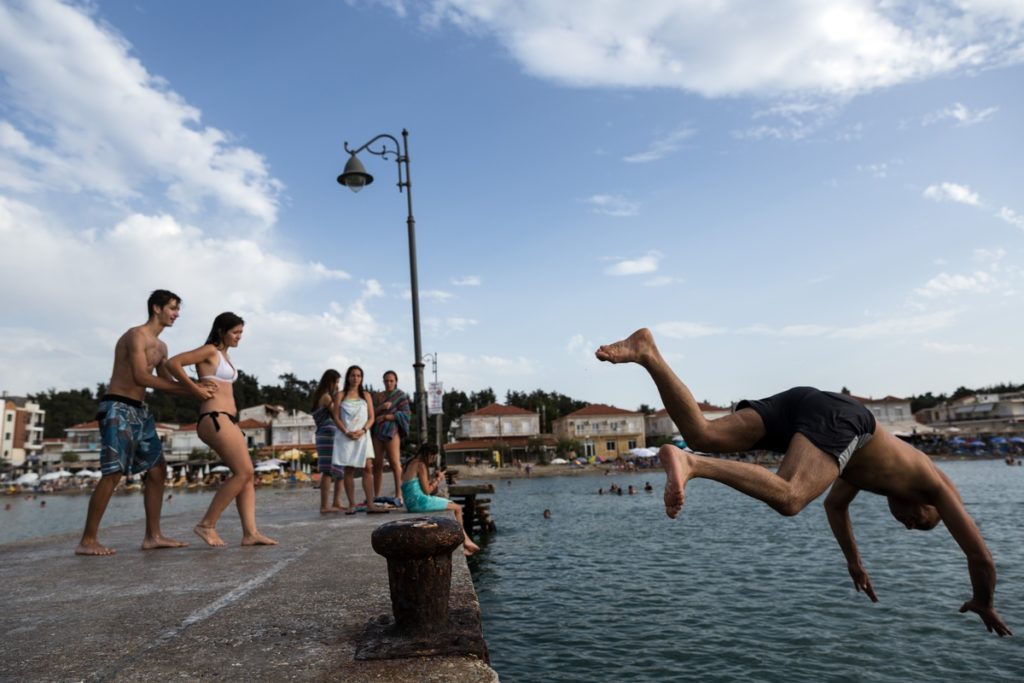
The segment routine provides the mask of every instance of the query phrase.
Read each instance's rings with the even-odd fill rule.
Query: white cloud
[[[949,182],[942,182],[941,184],[928,186],[924,191],[922,196],[935,201],[950,201],[975,206],[980,206],[981,202],[977,193],[973,192],[969,187]]]
[[[1024,12],[1017,2],[956,2],[923,4],[906,0],[879,2],[836,0],[827,3],[786,0],[768,3],[681,2],[677,0],[608,0],[598,3],[552,3],[547,0],[433,0],[427,5],[402,4],[403,9],[419,8],[426,22],[436,25],[447,22],[469,33],[492,33],[527,72],[538,77],[580,87],[667,87],[696,92],[709,97],[742,94],[771,94],[801,92],[848,95],[961,70],[1019,62],[1024,58],[1021,43]]]
[[[592,206],[591,212],[616,217],[629,217],[637,215],[639,211],[639,204],[619,195],[609,195],[600,194],[594,195],[582,201]]]
[[[631,259],[618,258],[616,263],[605,268],[604,273],[609,275],[618,276],[635,275],[656,272],[659,266],[659,262],[662,256],[660,252],[654,251],[650,251],[645,255],[637,258]]]
[[[829,337],[862,340],[867,339],[896,338],[920,334],[949,327],[953,324],[957,313],[953,311],[940,311],[935,313],[878,320],[860,325],[837,329],[829,334]]]
[[[281,183],[272,177],[262,156],[235,143],[227,133],[201,123],[201,113],[131,55],[131,46],[109,26],[94,21],[87,9],[50,0],[25,3],[0,4],[0,68],[3,100],[18,113],[21,129],[9,121],[0,122],[0,187],[19,192],[36,191],[87,192],[114,199],[139,197],[142,187],[156,183],[177,206],[195,212],[211,199],[222,208],[256,218],[268,227],[276,221]]]
[[[468,275],[461,277],[451,279],[451,284],[455,286],[481,286],[481,277],[474,275]]]
[[[926,341],[921,346],[926,350],[942,354],[978,353],[982,350],[973,344],[961,344],[942,342]]]
[[[683,126],[673,131],[667,135],[653,142],[645,151],[624,157],[624,161],[631,163],[646,163],[659,160],[677,151],[681,143],[696,134],[696,129],[688,126]]]
[[[998,107],[992,107],[973,111],[958,102],[953,105],[928,114],[922,119],[922,125],[929,125],[948,120],[955,121],[957,126],[971,126],[987,121],[998,111]]]
[[[997,214],[997,217],[1006,222],[1019,228],[1024,229],[1024,216],[1007,207],[1002,207]]]
[[[644,285],[650,287],[662,287],[683,282],[681,278],[670,276],[658,276],[644,282]]]
[[[379,323],[366,302],[379,296],[381,286],[370,279],[354,301],[325,303],[327,311],[298,313],[280,309],[294,294],[322,282],[325,272],[247,239],[220,239],[166,215],[131,214],[111,227],[88,232],[74,232],[32,206],[0,195],[0,271],[13,282],[32,283],[19,289],[18,297],[0,299],[0,316],[5,327],[0,332],[0,376],[9,390],[36,391],[46,387],[90,386],[106,379],[111,345],[126,327],[144,321],[144,298],[155,288],[169,288],[183,298],[182,318],[164,336],[174,353],[200,344],[214,315],[231,309],[247,320],[246,336],[238,357],[242,368],[273,382],[280,367],[292,367],[303,376],[318,376],[326,362],[378,359],[394,346],[387,326]],[[32,349],[54,359],[41,364]],[[53,320],[59,320],[60,333],[49,332]],[[29,254],[46,254],[46,258],[25,258]],[[303,354],[293,355],[298,342]],[[344,349],[344,356],[335,356],[336,349]]]
[[[708,325],[701,323],[675,321],[662,323],[653,326],[654,331],[663,336],[674,339],[692,339],[726,333],[728,330],[725,328]]]
[[[778,328],[760,324],[748,326],[739,330],[738,333],[774,337],[808,337],[823,336],[834,331],[834,327],[809,324],[800,324],[786,325]]]
[[[915,290],[915,294],[927,298],[933,298],[963,293],[987,293],[992,291],[996,285],[992,276],[982,270],[969,275],[951,274],[943,272],[932,278],[923,286]]]

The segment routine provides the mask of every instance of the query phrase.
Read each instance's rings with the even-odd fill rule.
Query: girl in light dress
[[[371,513],[388,512],[386,508],[374,504],[373,465],[374,456],[370,441],[369,430],[374,421],[372,397],[363,386],[363,370],[357,366],[350,366],[346,372],[343,388],[336,396],[333,405],[334,422],[340,426],[335,436],[332,463],[334,467],[344,468],[343,482],[349,505],[345,513],[354,514],[357,510],[354,495],[354,476],[356,469],[363,469],[362,483],[366,501],[366,512]]]

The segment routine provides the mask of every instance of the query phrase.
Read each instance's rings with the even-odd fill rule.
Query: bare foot
[[[663,449],[659,454],[666,473],[666,482],[664,494],[664,502],[667,515],[671,518],[676,518],[684,504],[686,483],[691,477],[692,467],[688,455],[682,450],[673,447]]]
[[[145,538],[141,547],[144,550],[168,548],[176,548],[185,547],[189,544],[185,542],[171,539],[161,535],[159,536],[150,538],[150,537]]]
[[[357,508],[354,506],[349,506],[351,507],[346,508],[344,512],[345,515],[355,515],[357,512]]]
[[[642,364],[652,353],[657,351],[653,337],[649,329],[641,328],[625,339],[611,344],[602,345],[595,353],[596,357],[600,360],[617,364],[622,363],[633,362]]]
[[[266,536],[258,532],[252,534],[243,536],[241,544],[243,546],[270,545],[278,545],[277,541]]]
[[[331,507],[327,508],[320,508],[320,514],[328,514],[337,513],[341,511],[341,509],[336,507]]]
[[[101,545],[98,541],[82,541],[75,549],[75,555],[96,556],[106,556],[116,554],[116,549]]]
[[[217,534],[215,527],[211,527],[197,524],[193,530],[200,538],[210,546],[218,547],[226,545],[225,541]]]
[[[466,537],[463,544],[464,555],[468,557],[474,554],[480,550],[480,547],[471,540],[470,538]]]

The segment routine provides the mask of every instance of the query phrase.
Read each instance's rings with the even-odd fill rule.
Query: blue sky
[[[164,336],[173,354],[197,346],[215,314],[230,309],[247,319],[246,336],[234,356],[239,367],[272,384],[282,371],[316,379],[324,369],[358,362],[372,379],[391,367],[412,390],[412,342],[405,209],[394,162],[361,155],[375,183],[356,196],[334,182],[347,159],[342,146],[409,129],[425,352],[439,353],[438,377],[451,389],[543,389],[627,408],[662,404],[642,369],[598,364],[592,350],[647,325],[696,397],[722,404],[803,384],[879,397],[1024,380],[1024,305],[1024,6],[1019,2],[783,1],[773,3],[669,1],[554,3],[537,0],[326,1],[301,3],[0,1],[0,387],[12,394],[90,385],[107,379],[116,336],[141,320],[148,291],[168,287],[184,297],[183,316]]]

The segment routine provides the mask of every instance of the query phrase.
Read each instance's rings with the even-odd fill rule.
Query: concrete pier
[[[486,664],[478,604],[466,562],[458,548],[452,556],[451,609],[463,631],[477,634],[445,655],[399,659],[356,659],[356,650],[379,636],[391,610],[386,560],[371,549],[370,533],[382,523],[416,515],[397,513],[377,515],[319,515],[317,490],[259,492],[257,515],[261,531],[281,542],[275,547],[239,547],[241,533],[234,507],[227,509],[218,530],[229,546],[210,549],[190,531],[200,515],[182,514],[164,517],[164,534],[191,543],[185,549],[142,551],[143,522],[102,529],[101,540],[119,551],[112,557],[75,557],[77,533],[0,547],[0,582],[3,602],[0,625],[0,681],[193,681],[197,680],[296,681],[496,682],[499,676]]]

